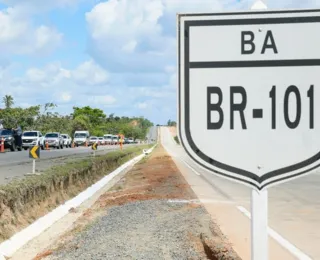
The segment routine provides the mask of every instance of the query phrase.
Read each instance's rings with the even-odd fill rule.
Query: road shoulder
[[[182,176],[170,156],[159,145],[148,159],[144,159],[136,165],[112,189],[105,193],[96,201],[92,207],[85,211],[73,225],[71,229],[43,251],[42,259],[128,259],[134,257],[149,259],[207,259],[211,253],[210,259],[239,259],[228,242],[224,237],[220,230],[203,207],[188,184]]]

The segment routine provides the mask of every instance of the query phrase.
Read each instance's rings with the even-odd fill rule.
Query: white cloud
[[[53,28],[42,25],[38,27],[34,26],[30,18],[21,13],[18,9],[9,7],[11,8],[4,9],[0,11],[0,42],[1,56],[5,55],[16,54],[35,54],[40,55],[49,53],[59,46],[62,40],[62,34],[57,31]]]
[[[112,105],[116,102],[116,98],[110,95],[106,95],[102,96],[92,96],[88,99],[90,103],[95,103],[93,104],[98,105],[107,106]]]
[[[77,67],[71,74],[75,81],[80,85],[101,85],[107,83],[109,78],[107,71],[103,69],[92,60],[91,60],[84,62]]]
[[[33,0],[0,0],[0,2],[8,6],[13,6],[17,8],[18,8],[21,13],[26,13],[30,14],[43,13],[43,12],[58,8],[67,8],[69,9],[77,6],[80,3],[85,1],[83,0],[57,0],[53,1]]]

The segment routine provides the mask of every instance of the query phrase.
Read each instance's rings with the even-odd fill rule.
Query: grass
[[[97,155],[94,157],[68,162],[66,164],[52,167],[40,175],[33,175],[20,179],[15,180],[5,185],[0,185],[0,241],[7,239],[16,232],[51,210],[71,197],[73,197],[111,172],[122,164],[142,153],[142,150],[152,147],[152,145],[143,145],[136,147],[131,147],[121,151],[115,151],[102,155]]]

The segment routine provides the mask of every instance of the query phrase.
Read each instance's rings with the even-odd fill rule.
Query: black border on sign
[[[197,160],[190,154],[183,141],[181,130],[181,124],[179,124],[179,130],[181,142],[190,157],[203,167],[220,175],[243,182],[255,187],[260,190],[274,183],[299,176],[320,166],[320,164],[309,169],[287,176],[274,180],[261,186],[256,185],[256,182],[260,184],[268,179],[286,174],[300,169],[320,160],[320,152],[308,159],[293,165],[269,172],[260,177],[251,172],[222,163],[211,158],[203,153],[195,144],[191,136],[190,129],[190,109],[189,102],[190,98],[189,69],[214,68],[256,67],[279,67],[302,66],[320,66],[320,59],[292,60],[276,60],[234,61],[195,62],[190,62],[189,55],[189,31],[191,26],[217,26],[261,24],[281,24],[304,23],[320,23],[320,16],[309,16],[307,17],[285,17],[263,18],[252,18],[236,19],[214,20],[184,21],[184,63],[185,97],[184,95],[185,103],[184,109],[185,113],[185,124],[184,126],[187,140],[190,147],[203,161],[216,167],[239,176],[239,177],[232,176],[212,169]],[[222,13],[208,14],[180,14],[178,18],[179,33],[178,34],[178,57],[179,63],[178,67],[179,103],[179,108],[181,108],[181,83],[180,79],[182,66],[180,65],[181,57],[181,29],[180,25],[182,16],[213,16],[255,14],[270,14],[320,12],[320,10],[294,10],[292,11],[251,12]],[[179,120],[181,123],[181,109],[179,109]],[[254,182],[241,178],[241,176],[253,180]]]

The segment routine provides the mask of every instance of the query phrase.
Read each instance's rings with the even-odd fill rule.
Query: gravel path
[[[44,259],[59,260],[100,260],[104,259],[121,260],[133,259],[150,260],[193,260],[212,259],[239,260],[232,248],[210,216],[200,203],[190,187],[182,176],[174,163],[161,146],[158,146],[148,159],[143,160],[137,164],[115,185],[107,192],[101,195],[94,205],[84,213],[73,226],[71,230],[58,239],[58,243],[55,243],[39,254],[37,260],[43,259],[42,255],[48,257]]]
[[[209,226],[210,218],[202,207],[194,207],[190,213],[190,205],[181,203],[169,203],[165,200],[156,200],[152,201],[141,201],[131,203],[121,206],[116,206],[107,210],[106,214],[95,221],[88,229],[77,236],[67,248],[50,257],[50,259],[80,260],[121,259],[143,259],[147,260],[174,259],[178,260],[187,259],[207,259],[204,253],[198,248],[199,244],[195,243],[192,238],[200,237],[200,232],[207,232]]]

